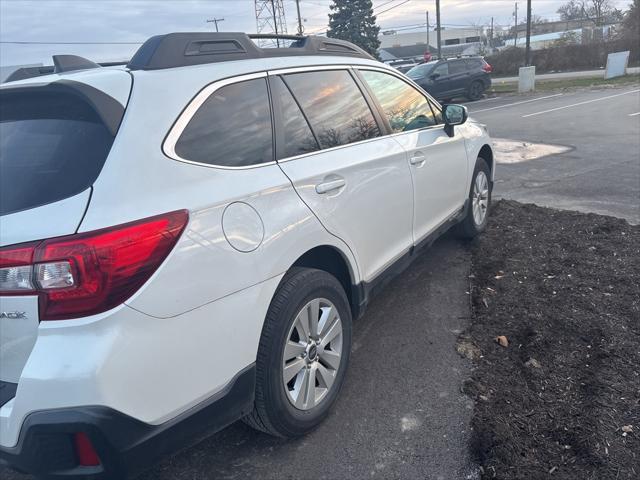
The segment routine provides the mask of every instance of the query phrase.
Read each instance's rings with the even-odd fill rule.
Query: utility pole
[[[301,36],[303,35],[303,28],[301,16],[300,11],[300,0],[296,0],[297,15],[298,21],[298,30],[297,34]]]
[[[213,23],[215,24],[216,32],[219,32],[218,23],[224,21],[224,18],[212,18],[214,19],[209,19],[208,18],[207,23]]]
[[[532,15],[531,12],[531,0],[527,0],[527,15],[526,38],[526,43],[525,58],[526,66],[531,66],[531,52],[530,48],[531,26]]]
[[[489,45],[492,49],[493,47],[494,29],[494,17],[492,17],[491,20],[491,25],[490,34]]]
[[[427,11],[426,14],[426,19],[427,37],[427,49],[431,48],[430,47],[430,32],[429,15],[429,11]]]
[[[440,0],[436,0],[436,19],[437,27],[436,25],[437,31],[437,41],[438,59],[441,59],[442,55],[441,54],[441,27],[440,4]]]
[[[518,30],[518,4],[516,1],[515,6],[515,14],[514,12],[515,18],[514,37],[514,46],[517,46]]]

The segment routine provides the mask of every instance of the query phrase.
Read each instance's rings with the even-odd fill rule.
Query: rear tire
[[[467,96],[469,100],[474,101],[479,100],[483,96],[485,89],[484,82],[477,80],[472,82],[468,89]]]
[[[306,434],[322,422],[337,398],[343,382],[349,360],[351,343],[351,313],[346,295],[340,282],[330,274],[321,270],[294,267],[283,279],[271,302],[265,321],[259,345],[256,363],[256,383],[254,411],[242,420],[255,429],[280,437],[290,438]]]
[[[485,230],[487,223],[490,210],[492,189],[490,181],[491,173],[486,161],[482,157],[478,157],[476,163],[471,183],[468,200],[467,211],[465,217],[457,226],[457,233],[461,238],[472,239]]]

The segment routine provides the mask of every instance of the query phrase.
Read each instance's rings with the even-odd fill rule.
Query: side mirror
[[[468,112],[465,106],[453,104],[443,106],[443,118],[445,125],[445,131],[450,137],[454,137],[454,126],[463,124],[467,121],[468,117]]]

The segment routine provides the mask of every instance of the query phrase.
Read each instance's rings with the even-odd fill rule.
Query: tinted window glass
[[[449,62],[449,73],[452,74],[457,74],[465,72],[467,69],[464,60],[457,60]]]
[[[428,76],[434,68],[435,62],[427,62],[429,63],[422,64],[412,68],[405,74],[413,79],[419,79]]]
[[[443,124],[442,113],[441,109],[434,101],[430,100],[429,100],[432,110],[435,116],[435,119],[438,124]]]
[[[272,94],[279,99],[282,112],[281,112],[283,135],[283,143],[282,158],[293,156],[315,151],[319,149],[319,147],[308,124],[295,100],[281,78],[277,76],[272,83]]]
[[[380,72],[363,70],[361,74],[378,100],[394,132],[402,132],[435,125],[435,120],[427,98],[412,86],[392,75]]]
[[[175,146],[176,153],[183,159],[209,164],[224,166],[247,166],[273,161],[272,131],[269,100],[265,78],[261,78],[224,86],[213,93],[202,105],[189,122]]]
[[[344,70],[331,70],[287,75],[285,79],[309,120],[322,148],[329,148],[379,136],[380,132],[373,116],[361,92],[348,72]]]
[[[447,63],[445,62],[435,67],[435,68],[432,74],[437,74],[441,76],[445,76],[449,74],[449,68]]]
[[[58,91],[51,93],[33,91],[28,93],[7,93],[0,98],[0,215],[6,214],[58,201],[82,192],[94,182],[101,170],[113,142],[113,137],[96,112],[87,104],[74,95]]]
[[[467,68],[470,69],[478,69],[482,68],[482,60],[478,58],[474,58],[472,59],[468,59],[466,60]]]

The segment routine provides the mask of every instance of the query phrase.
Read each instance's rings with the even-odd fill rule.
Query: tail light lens
[[[40,320],[55,320],[75,318],[104,312],[124,302],[148,280],[174,247],[188,221],[188,211],[181,210],[101,230],[45,240],[40,242],[0,248],[0,295],[16,295],[35,294],[39,295]]]
[[[491,65],[489,64],[484,60],[483,61],[483,65],[482,69],[487,73],[491,73],[493,69]]]

